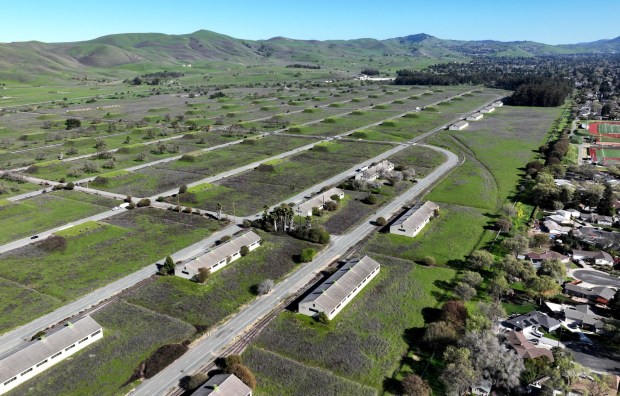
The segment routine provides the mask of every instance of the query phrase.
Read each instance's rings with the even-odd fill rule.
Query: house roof
[[[507,320],[510,325],[517,329],[523,329],[528,328],[534,326],[541,326],[545,328],[550,329],[559,325],[560,325],[560,322],[550,317],[544,313],[536,311],[534,311],[527,314],[520,315],[514,318]]]
[[[526,258],[530,259],[531,260],[558,260],[563,261],[568,259],[568,257],[554,251],[545,251],[541,253],[531,252],[529,252],[525,254]]]
[[[303,213],[311,212],[314,207],[318,207],[322,206],[325,202],[332,201],[331,196],[336,195],[342,195],[345,193],[340,189],[336,188],[332,188],[324,192],[320,193],[308,200],[297,205],[296,211]]]
[[[607,287],[599,286],[589,288],[573,283],[565,283],[564,286],[565,291],[571,291],[589,296],[600,298],[607,300],[611,300],[615,294],[615,290]]]
[[[54,354],[68,347],[102,328],[96,321],[89,316],[85,316],[75,322],[59,328],[46,335],[43,339],[39,340],[33,341],[11,354],[0,360],[0,383],[8,380],[48,358]]]
[[[593,259],[597,259],[601,260],[601,259],[613,262],[613,257],[608,253],[604,251],[590,251],[576,250],[572,250],[573,256],[582,256],[587,257]]]
[[[260,236],[253,231],[249,231],[235,238],[223,243],[208,251],[201,256],[185,264],[186,268],[196,271],[201,268],[210,268],[222,260],[240,251],[241,247],[250,245],[261,240]]]
[[[470,124],[466,121],[462,120],[461,121],[454,123],[452,126],[459,128],[464,127],[469,125]]]
[[[419,203],[407,211],[394,222],[392,226],[401,226],[405,228],[415,229],[420,224],[427,220],[429,217],[433,216],[435,210],[439,209],[438,205],[430,201],[427,201],[423,203]]]
[[[602,328],[603,324],[601,316],[595,314],[587,304],[583,304],[565,309],[564,312],[566,319],[576,320],[580,320],[584,323],[594,326],[597,328]]]
[[[551,351],[545,348],[540,348],[536,346],[530,342],[526,339],[522,332],[510,331],[505,333],[506,339],[510,346],[514,349],[518,356],[524,359],[528,358],[529,359],[544,356],[548,358],[550,362],[554,361],[553,355]]]
[[[194,392],[191,396],[205,396],[210,395],[233,396],[246,396],[253,390],[243,383],[239,378],[232,374],[219,374],[212,377],[203,385]]]
[[[360,283],[376,269],[381,265],[367,255],[360,259],[352,259],[348,261],[324,282],[303,299],[301,303],[312,302],[320,306],[328,313],[335,309]]]

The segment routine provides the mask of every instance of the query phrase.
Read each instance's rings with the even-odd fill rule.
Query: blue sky
[[[48,42],[76,41],[92,39],[106,34],[136,32],[153,32],[180,34],[206,29],[244,39],[263,39],[278,36],[300,39],[348,39],[366,37],[382,39],[418,33],[426,33],[442,38],[472,40],[478,39],[515,40],[532,40],[552,44],[584,42],[620,36],[618,17],[620,13],[620,0],[601,0],[590,2],[570,0],[426,0],[385,0],[381,1],[317,0],[173,0],[1,0],[0,5],[0,42],[36,40]]]

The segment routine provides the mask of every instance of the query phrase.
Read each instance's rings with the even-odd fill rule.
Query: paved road
[[[250,326],[279,305],[281,301],[301,288],[306,284],[319,272],[332,262],[340,257],[360,240],[376,230],[375,226],[368,220],[350,232],[339,237],[334,237],[329,247],[310,263],[302,267],[277,285],[270,294],[259,298],[246,306],[237,314],[224,324],[212,330],[210,335],[205,337],[185,354],[153,378],[141,384],[132,394],[148,396],[163,394],[177,385],[179,379],[214,359],[222,349],[240,335]],[[448,160],[403,194],[371,216],[371,219],[381,216],[388,218],[401,209],[403,205],[417,196],[460,163],[458,157],[449,151],[429,146],[424,146],[443,152]]]
[[[596,372],[603,373],[612,373],[620,376],[620,356],[607,346],[595,343],[590,344],[582,342],[567,342],[565,344],[568,350],[572,352],[576,361],[580,364]]]
[[[620,288],[620,279],[608,275],[602,272],[593,270],[588,270],[583,269],[579,270],[575,270],[572,274],[573,277],[582,281],[593,285],[600,286],[615,287]]]
[[[29,340],[37,331],[42,330],[97,304],[111,297],[125,289],[155,274],[157,270],[157,262],[92,292],[87,295],[33,321],[0,336],[0,356],[23,344],[25,340]],[[181,261],[198,255],[212,245],[224,235],[229,235],[241,230],[236,224],[232,224],[200,241],[171,255],[174,261]],[[163,260],[157,260],[160,264]],[[120,210],[113,213],[122,212]]]

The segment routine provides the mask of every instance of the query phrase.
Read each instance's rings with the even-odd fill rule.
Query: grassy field
[[[374,235],[365,247],[366,251],[392,256],[414,261],[419,260],[426,256],[433,256],[439,265],[444,265],[453,260],[461,260],[477,247],[488,220],[481,211],[473,208],[449,205],[440,205],[440,217],[433,220],[414,238],[386,233],[379,233]]]
[[[0,333],[16,326],[16,323],[25,323],[48,312],[62,305],[61,300],[45,294],[40,293],[25,286],[0,277]]]
[[[212,275],[205,286],[179,277],[164,277],[128,296],[128,301],[168,316],[175,317],[192,324],[204,327],[210,327],[235,312],[243,305],[256,298],[256,286],[265,279],[278,280],[297,267],[294,257],[307,247],[317,247],[305,242],[285,236],[277,236],[259,232],[264,241],[259,248]]]
[[[72,233],[70,228],[65,233],[66,248],[50,247],[42,241],[0,255],[0,276],[42,294],[66,303],[147,265],[206,237],[213,231],[219,228],[219,222],[202,217],[153,209],[139,209],[113,217],[95,227],[81,227],[82,233]],[[19,319],[22,315],[7,303],[2,303],[9,307],[7,312],[2,312],[3,320],[15,327],[24,322]],[[8,301],[13,297],[2,288],[0,301]]]
[[[55,192],[43,194],[5,205],[0,207],[0,244],[2,244],[62,225],[66,223],[103,212],[118,204],[115,200],[76,191],[61,190]]]
[[[259,378],[267,379],[265,387],[259,382],[258,394],[267,394],[266,389],[288,389],[282,395],[293,395],[302,393],[309,385],[302,381],[295,387],[281,374],[285,368],[280,365],[271,363],[274,354],[281,361],[287,358],[294,360],[302,366],[294,365],[301,374],[301,378],[312,375],[317,368],[328,370],[335,375],[355,382],[363,390],[367,387],[380,391],[384,381],[399,365],[401,356],[408,347],[404,329],[424,326],[422,307],[436,307],[443,293],[442,285],[454,277],[454,270],[447,268],[428,268],[419,266],[408,261],[380,255],[372,256],[383,265],[379,274],[327,327],[307,317],[289,312],[280,315],[260,336],[254,345],[261,350],[251,349],[246,360],[249,366],[259,374]],[[325,379],[326,385],[340,382],[329,376]],[[332,389],[321,389],[331,394]]]
[[[223,204],[224,212],[239,215],[249,215],[262,209],[264,205],[272,205],[282,201],[328,178],[346,170],[363,161],[373,157],[391,148],[391,146],[352,142],[331,142],[319,144],[311,150],[294,155],[268,169],[257,169],[224,179],[197,193],[181,194],[180,199],[182,204],[203,209],[214,210],[218,202]]]
[[[121,300],[114,303],[97,312],[93,317],[104,328],[104,337],[100,340],[8,393],[9,396],[47,394],[79,396],[84,395],[118,395],[130,390],[122,387],[141,361],[162,345],[182,341],[196,332],[193,326],[176,319],[129,304]]]
[[[35,184],[30,183],[26,182],[19,182],[0,178],[0,200],[34,191],[40,189],[41,187]]]

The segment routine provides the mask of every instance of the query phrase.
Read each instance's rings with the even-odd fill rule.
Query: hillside
[[[464,60],[473,56],[529,56],[586,53],[611,53],[620,51],[620,38],[579,44],[555,46],[529,41],[503,42],[490,40],[474,41],[444,40],[423,33],[384,40],[368,38],[349,40],[297,40],[280,37],[257,41],[240,39],[204,30],[182,35],[169,35],[158,33],[138,33],[109,35],[88,41],[69,43],[55,43],[27,42],[0,44],[0,79],[12,79],[17,76],[26,80],[28,75],[54,74],[59,75],[101,74],[116,70],[122,75],[124,71],[144,69],[144,65],[156,65],[161,68],[175,68],[187,63],[228,62],[245,65],[268,64],[286,64],[294,62],[322,63],[326,65],[339,64],[344,61],[359,62],[372,57],[392,57],[413,58],[442,61]]]

